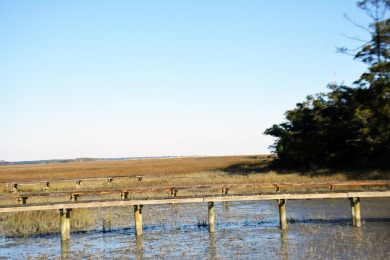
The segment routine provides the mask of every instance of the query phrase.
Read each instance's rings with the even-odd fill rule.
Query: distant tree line
[[[305,101],[297,104],[295,108],[285,113],[286,121],[265,130],[264,134],[276,137],[276,141],[271,147],[278,157],[274,164],[285,168],[306,169],[336,167],[351,165],[372,165],[389,168],[390,164],[390,38],[390,21],[389,16],[390,0],[366,0],[357,2],[358,7],[365,11],[373,20],[366,29],[370,32],[371,38],[356,49],[339,48],[340,52],[353,55],[355,60],[360,60],[368,65],[368,71],[362,74],[352,87],[335,84],[328,85],[330,92],[308,96]],[[354,23],[360,27],[364,27]]]

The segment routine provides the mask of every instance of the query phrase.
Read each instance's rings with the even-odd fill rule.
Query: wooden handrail
[[[37,203],[26,205],[0,205],[0,213],[5,212],[25,211],[34,210],[45,210],[56,209],[73,208],[71,209],[80,208],[105,207],[116,206],[147,205],[178,203],[209,202],[230,201],[272,200],[277,199],[289,199],[293,200],[312,199],[350,198],[359,197],[390,197],[390,191],[369,191],[367,192],[344,192],[328,193],[330,192],[322,193],[291,193],[269,194],[239,195],[217,196],[189,196],[177,198],[168,197],[160,198],[147,198],[118,200],[92,200],[73,202],[55,202]]]
[[[278,192],[281,188],[296,187],[330,187],[330,190],[334,190],[336,187],[347,186],[353,186],[390,185],[390,180],[375,180],[373,181],[343,181],[331,182],[309,183],[269,183],[247,184],[231,184],[209,185],[201,185],[193,186],[194,188],[186,186],[170,187],[171,191],[194,189],[223,189],[226,191],[230,189],[249,188],[275,188]],[[26,185],[36,185],[41,183],[45,183],[43,190],[48,191],[50,183],[57,182],[76,182],[76,188],[79,189],[83,186],[82,181],[91,181],[106,180],[109,184],[115,179],[126,179],[137,178],[140,182],[146,175],[133,175],[131,176],[98,177],[92,178],[62,179],[31,180],[29,181],[2,182],[3,185],[10,186],[11,190],[10,191],[15,193],[18,192],[18,187]],[[141,188],[140,190],[133,190],[130,192],[141,192],[145,191]],[[163,189],[159,188],[154,188],[155,191],[159,191],[166,190],[166,188]],[[152,178],[161,178],[164,176],[148,176]],[[189,178],[187,177],[173,176],[172,178]]]
[[[152,179],[160,178],[164,178],[167,176],[162,176],[142,175],[133,175],[129,176],[124,176],[94,177],[84,178],[62,179],[55,179],[33,180],[20,180],[4,182],[0,182],[0,185],[10,185],[14,184],[23,185],[35,185],[50,182],[48,183],[55,182],[67,182],[88,181],[108,180],[121,179],[127,179],[138,178],[136,179],[141,180],[144,178],[154,178]],[[190,177],[182,176],[171,176],[172,179],[185,179]]]
[[[331,191],[338,187],[347,187],[378,186],[390,186],[390,181],[386,180],[379,180],[375,181],[353,181],[333,182],[311,183],[265,183],[243,184],[217,184],[203,185],[181,186],[153,187],[118,188],[112,189],[77,190],[57,192],[39,192],[12,194],[6,194],[0,195],[0,199],[5,199],[34,197],[61,196],[97,195],[121,193],[133,193],[156,192],[167,191],[174,192],[174,196],[178,190],[216,190],[218,189],[226,192],[231,189],[243,189],[266,188],[275,188],[275,191],[280,191],[281,188],[293,188],[310,187],[314,188],[323,187],[329,187]]]
[[[0,182],[0,185],[14,184],[23,185],[34,185],[42,183],[53,182],[67,182],[86,181],[105,180],[122,179],[141,178],[141,179],[145,177],[144,175],[133,175],[131,176],[117,176],[109,177],[111,176],[105,177],[96,177],[84,178],[64,179],[55,179],[35,180],[20,180],[5,182]]]
[[[281,187],[284,186],[306,186],[309,184],[312,186],[325,186],[334,185],[341,186],[339,185],[346,186],[351,186],[374,185],[390,185],[390,180],[363,180],[361,181],[343,181],[327,182],[293,183],[260,183],[255,185],[273,185],[273,186],[277,185]],[[87,181],[108,180],[134,178],[143,178],[149,176],[142,175],[134,175],[132,176],[120,176],[106,177],[86,178],[64,179],[54,179],[38,180],[22,181],[4,182],[0,182],[0,185],[5,184],[32,185],[43,183],[52,182],[68,182]],[[150,176],[152,178],[162,178],[162,176],[153,176],[155,177]],[[189,178],[187,177],[177,177],[173,176],[172,178]],[[253,185],[255,184],[238,184],[241,185]],[[222,185],[228,185],[227,183]]]

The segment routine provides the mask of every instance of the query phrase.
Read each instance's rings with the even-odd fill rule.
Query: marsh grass
[[[83,180],[80,189],[132,188],[139,187],[174,186],[183,186],[209,184],[238,184],[242,183],[304,182],[342,181],[350,179],[352,173],[344,172],[331,172],[324,170],[311,173],[284,172],[278,173],[269,169],[268,165],[272,158],[263,155],[255,156],[234,156],[156,159],[138,160],[73,162],[67,163],[31,165],[8,165],[0,166],[0,193],[10,193],[10,183],[20,181],[36,181],[68,179],[70,181],[51,181],[49,191],[67,191],[76,189],[76,179],[91,178],[104,178],[99,180]],[[19,185],[19,192],[41,192],[44,188],[44,183],[38,183],[34,185],[29,184]],[[375,171],[366,173],[367,179],[389,179],[389,173]],[[127,178],[114,178],[111,183],[107,182],[107,178],[117,176]],[[138,182],[137,175],[145,176]],[[359,173],[360,179],[363,174]]]
[[[80,188],[81,190],[88,189],[103,189],[126,188],[149,187],[176,186],[189,186],[202,185],[225,184],[236,184],[259,183],[293,182],[315,182],[338,181],[342,181],[347,179],[342,175],[338,174],[331,176],[312,177],[306,176],[301,176],[297,173],[279,175],[275,172],[261,173],[255,173],[244,175],[232,175],[222,171],[204,171],[194,173],[185,178],[172,176],[160,177],[155,178],[153,177],[145,178],[141,181],[121,179],[115,180],[110,184],[102,181],[84,181]],[[57,182],[53,181],[48,192],[53,191],[63,191],[76,190],[76,184],[72,182]],[[43,184],[40,185],[30,186],[19,185],[18,193],[31,192],[43,192]],[[5,193],[9,193],[10,189],[3,188],[0,192]]]
[[[259,163],[259,160],[266,160],[261,165],[266,168],[268,160],[266,156],[258,155],[260,156],[233,156],[211,157],[178,158],[160,159],[131,160],[113,161],[97,161],[70,163],[47,164],[29,165],[10,165],[0,166],[0,182],[5,182],[33,180],[60,179],[71,179],[95,177],[125,176],[146,175],[156,176],[189,175],[195,172],[218,170],[222,170],[227,169],[233,165],[249,164],[248,165]]]
[[[28,211],[24,212],[2,213],[0,216],[0,235],[3,236],[24,237],[32,235],[57,234],[59,231],[59,211],[55,210],[48,210],[46,211]],[[84,231],[95,228],[94,226],[96,218],[95,214],[87,209],[73,209],[71,213],[72,215],[72,232]]]

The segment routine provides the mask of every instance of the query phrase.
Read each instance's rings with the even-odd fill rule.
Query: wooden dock
[[[225,189],[226,192],[230,189],[264,188],[275,188],[275,191],[279,191],[283,188],[290,188],[294,187],[299,188],[305,188],[303,187],[314,188],[327,187],[331,190],[335,190],[337,188],[346,187],[369,186],[390,186],[390,181],[382,180],[376,180],[372,181],[343,181],[327,182],[305,183],[267,183],[235,184],[201,185],[195,185],[194,188],[202,188],[209,189],[211,185],[219,189]],[[155,179],[164,177],[160,176],[134,175],[132,176],[125,176],[103,177],[89,178],[67,179],[53,179],[39,180],[21,181],[1,182],[0,186],[4,186],[9,192],[14,193],[20,192],[20,187],[27,186],[35,186],[43,184],[42,190],[46,191],[50,191],[51,184],[56,183],[70,182],[75,184],[75,188],[78,189],[84,188],[84,182],[100,182],[104,184],[112,184],[114,181],[135,179],[141,181],[145,178]],[[188,186],[178,186],[176,188],[171,186],[171,190],[176,192],[179,190],[188,188]],[[189,178],[182,176],[171,177],[174,179],[178,179]],[[141,187],[140,192],[143,192]]]
[[[124,196],[119,199],[109,199],[89,200],[81,201],[76,199],[60,202],[51,202],[31,204],[27,204],[25,199],[22,204],[0,205],[0,213],[11,212],[46,210],[59,210],[60,222],[61,240],[65,241],[70,239],[70,222],[72,209],[89,208],[112,207],[133,206],[134,210],[136,236],[142,236],[142,210],[144,206],[164,204],[203,203],[207,205],[210,232],[215,232],[215,222],[214,205],[216,202],[239,201],[251,201],[276,200],[278,204],[280,225],[280,229],[287,229],[287,219],[286,206],[288,200],[327,199],[349,199],[351,203],[351,216],[353,227],[361,227],[361,221],[360,204],[361,198],[384,197],[390,197],[390,190],[382,190],[380,191],[340,191],[293,193],[285,193],[277,192],[269,194],[252,194],[230,195],[226,193],[219,195],[187,196],[177,197],[173,196],[158,198],[135,198],[131,199]],[[120,192],[124,193],[124,189],[118,190],[105,190],[105,193],[111,192],[113,193]],[[172,190],[172,187],[159,187],[160,190]],[[38,196],[46,196],[51,193],[43,193],[34,195]],[[144,191],[149,191],[154,188],[144,188]],[[102,194],[102,191],[94,191],[95,194]],[[73,192],[63,192],[59,194],[71,194]],[[17,194],[9,194],[1,196],[14,196]],[[80,194],[86,194],[83,191],[79,191]],[[195,187],[191,186],[187,189],[192,189]],[[211,186],[207,188],[215,188],[215,186]],[[89,194],[94,192],[88,191]],[[366,182],[365,186],[369,186]]]

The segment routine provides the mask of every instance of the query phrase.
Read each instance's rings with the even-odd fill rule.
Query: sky
[[[368,68],[348,55],[336,53],[336,47],[357,47],[359,43],[345,36],[357,36],[368,39],[369,35],[346,20],[344,14],[362,25],[368,25],[369,19],[353,0],[299,0],[295,1],[221,0],[137,0],[119,0],[107,1],[91,0],[25,1],[0,0],[0,160],[12,161],[50,159],[65,159],[85,157],[112,158],[118,157],[268,154],[274,139],[263,134],[265,129],[285,120],[284,113],[307,96],[328,91],[327,84],[334,82],[350,85]]]

